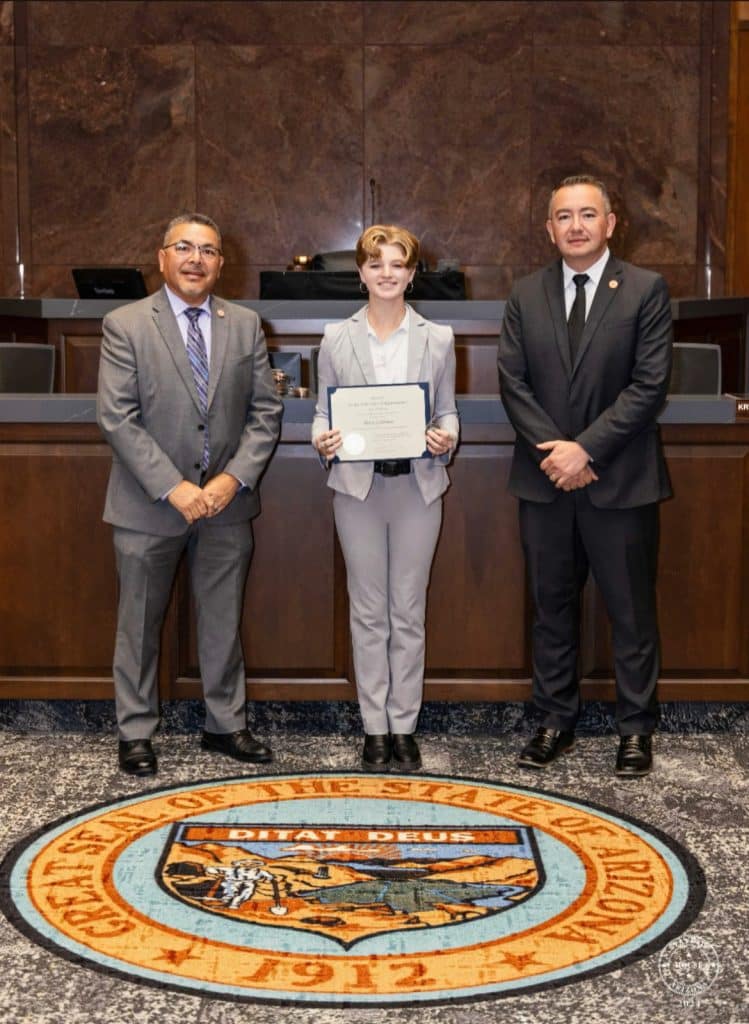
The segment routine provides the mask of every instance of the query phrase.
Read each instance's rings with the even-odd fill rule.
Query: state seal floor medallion
[[[473,779],[341,773],[250,776],[155,790],[79,812],[41,829],[15,846],[2,862],[2,909],[11,921],[34,940],[83,965],[136,980],[225,999],[325,1006],[423,1005],[496,998],[609,971],[660,949],[694,920],[704,900],[704,880],[697,862],[684,848],[653,827],[581,801],[536,790]]]

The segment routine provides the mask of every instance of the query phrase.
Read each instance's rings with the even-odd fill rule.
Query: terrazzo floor
[[[749,841],[749,711],[745,705],[675,706],[667,709],[655,746],[656,768],[651,777],[621,781],[613,775],[616,741],[606,707],[587,707],[576,750],[539,776],[516,767],[516,754],[532,724],[522,705],[426,707],[420,732],[424,766],[430,774],[484,778],[585,799],[657,826],[689,849],[700,862],[707,879],[707,899],[688,933],[712,944],[719,961],[719,976],[692,1008],[663,983],[656,954],[614,972],[538,993],[461,1005],[398,1009],[335,1009],[249,1005],[146,987],[75,965],[36,945],[0,917],[0,1019],[9,1024],[245,1024],[307,1024],[380,1024],[461,1024],[497,1021],[506,1024],[672,1024],[694,1020],[704,1024],[749,1024],[749,970],[746,946],[749,924],[746,870]],[[240,765],[199,750],[199,709],[189,703],[166,710],[164,726],[156,742],[160,760],[158,777],[145,785],[118,772],[111,709],[106,703],[76,704],[0,701],[0,765],[2,784],[0,856],[29,832],[74,810],[158,786],[243,774]],[[343,705],[258,705],[253,711],[253,732],[271,739],[276,756],[273,771],[295,771],[357,769],[360,743],[356,709]]]

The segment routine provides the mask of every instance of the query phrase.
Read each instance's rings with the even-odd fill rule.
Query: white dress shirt
[[[367,326],[369,345],[375,372],[375,379],[377,384],[387,384],[406,383],[408,355],[408,341],[410,318],[409,311],[407,307],[402,321],[389,337],[383,341],[379,340],[367,317]]]
[[[168,299],[175,316],[185,347],[187,347],[187,333],[189,320],[185,313],[185,309],[200,308],[207,315],[201,315],[197,320],[205,342],[207,360],[210,367],[211,345],[211,321],[210,296],[199,306],[191,306],[178,296],[165,284],[165,288]]]
[[[586,270],[589,279],[585,285],[586,307],[586,319],[589,312],[599,283],[610,254],[607,247],[599,260]],[[576,286],[573,280],[573,276],[581,272],[570,268],[563,260],[563,281],[566,316],[568,320],[576,293]]]

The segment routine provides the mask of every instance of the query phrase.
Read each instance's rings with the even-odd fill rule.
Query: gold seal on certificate
[[[341,431],[342,446],[337,452],[336,461],[356,461],[404,459],[429,457],[425,437],[429,416],[429,390],[427,382],[401,384],[328,387],[330,427]]]

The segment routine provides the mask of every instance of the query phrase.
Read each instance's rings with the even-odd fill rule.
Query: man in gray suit
[[[547,229],[562,258],[516,283],[506,307],[498,352],[502,400],[517,435],[510,478],[510,491],[520,499],[520,526],[535,609],[533,629],[533,698],[544,723],[520,754],[520,766],[541,769],[572,747],[580,705],[578,666],[580,592],[591,568],[611,620],[617,694],[616,716],[620,739],[615,771],[622,776],[644,775],[652,768],[651,737],[656,721],[656,687],[659,665],[655,594],[658,502],[671,493],[656,422],[666,397],[670,373],[672,324],[668,292],[662,277],[610,256],[608,244],[616,222],[605,187],[596,179],[583,175],[565,179],[551,195]]]
[[[164,286],[152,296],[113,311],[104,319],[97,406],[97,421],[114,454],[103,519],[112,525],[119,584],[118,622],[113,669],[119,737],[120,769],[134,775],[154,775],[157,763],[151,741],[159,719],[157,678],[160,632],[179,558],[186,549],[196,610],[198,652],[205,703],[202,747],[247,762],[269,762],[272,752],[247,730],[245,670],[239,635],[244,587],[252,550],[251,519],[259,513],[258,482],[278,439],[282,409],[271,374],[263,333],[256,313],[211,295],[224,263],[219,228],[202,214],[184,214],[169,223],[158,255]]]

